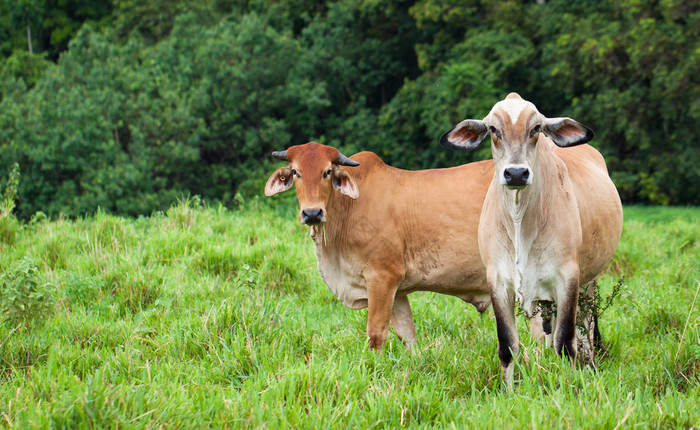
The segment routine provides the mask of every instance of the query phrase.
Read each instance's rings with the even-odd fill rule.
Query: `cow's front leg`
[[[515,295],[512,288],[507,288],[505,284],[499,282],[492,284],[490,279],[489,284],[491,294],[492,304],[496,320],[498,341],[498,354],[501,366],[503,381],[507,389],[511,389],[513,384],[514,360],[518,353],[519,349],[519,340],[514,313]]]
[[[415,325],[409,301],[407,296],[401,296],[399,297],[395,297],[391,316],[391,322],[396,333],[400,339],[402,339],[407,348],[411,349],[416,343],[416,334]]]
[[[385,273],[377,274],[376,273],[367,280],[368,294],[368,309],[367,332],[370,348],[377,350],[381,349],[388,336],[389,323],[391,318],[398,281],[395,277]]]
[[[576,358],[576,323],[578,303],[579,285],[578,277],[569,277],[563,284],[564,289],[558,293],[557,312],[555,321],[554,340],[554,347],[557,354],[566,356],[572,359]]]

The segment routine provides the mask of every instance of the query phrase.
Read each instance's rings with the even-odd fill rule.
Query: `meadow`
[[[298,222],[291,200],[249,202],[237,208],[208,207],[195,198],[183,200],[165,212],[134,219],[100,213],[79,219],[35,217],[24,223],[11,216],[0,217],[0,299],[3,320],[0,326],[0,423],[6,427],[71,428],[485,428],[692,428],[700,424],[700,208],[626,207],[623,237],[610,269],[600,278],[601,295],[607,298],[622,275],[623,287],[599,321],[608,350],[598,358],[597,369],[572,364],[530,339],[524,317],[518,320],[523,348],[517,362],[514,391],[502,391],[496,348],[495,320],[490,309],[482,315],[456,298],[428,293],[410,295],[418,333],[418,351],[408,353],[393,333],[379,355],[368,349],[365,336],[366,310],[352,311],[342,307],[320,279],[309,234]]]

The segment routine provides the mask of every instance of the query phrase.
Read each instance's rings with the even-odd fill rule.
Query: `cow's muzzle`
[[[522,188],[532,183],[532,176],[530,170],[527,166],[519,165],[507,166],[503,171],[501,183],[509,188]]]
[[[318,208],[311,208],[309,209],[305,209],[301,211],[301,223],[308,225],[314,225],[319,224],[325,222],[325,218],[323,209]]]

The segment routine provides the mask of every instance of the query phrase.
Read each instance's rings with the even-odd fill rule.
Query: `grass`
[[[501,390],[493,312],[482,315],[455,298],[421,292],[411,296],[418,333],[419,351],[409,354],[393,333],[381,354],[368,350],[364,333],[367,310],[350,311],[335,300],[318,275],[312,244],[290,206],[274,209],[254,201],[238,211],[204,207],[196,200],[187,200],[151,217],[130,220],[101,213],[80,220],[38,220],[23,224],[12,218],[0,218],[0,273],[17,273],[21,263],[34,265],[32,285],[44,294],[24,299],[49,306],[23,306],[2,299],[4,324],[0,324],[0,421],[6,427],[131,428],[175,427],[194,428],[398,428],[538,428],[699,427],[700,414],[700,298],[693,302],[700,285],[700,208],[626,207],[623,237],[609,272],[600,279],[604,297],[622,274],[626,279],[622,292],[602,318],[601,327],[608,348],[597,369],[574,367],[530,339],[523,318],[518,322],[524,349],[517,362],[515,389],[510,393]],[[7,317],[24,311],[37,313],[17,324]]]

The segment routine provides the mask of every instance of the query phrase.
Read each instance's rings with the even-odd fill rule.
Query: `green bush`
[[[0,312],[5,322],[11,326],[21,326],[30,328],[36,325],[41,325],[53,311],[54,297],[52,291],[53,287],[50,283],[42,282],[40,274],[33,259],[28,256],[17,262],[8,270],[0,274]]]

